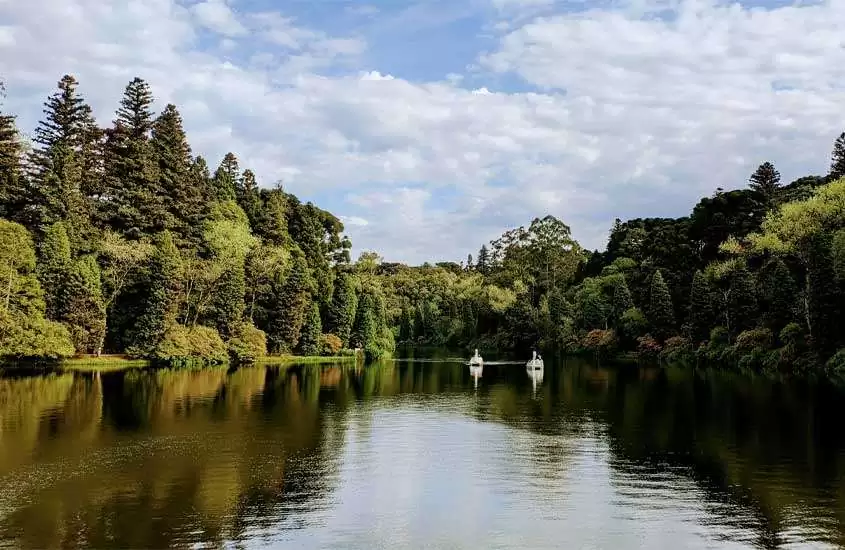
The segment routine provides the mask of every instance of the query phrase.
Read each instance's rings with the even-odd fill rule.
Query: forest
[[[476,347],[496,353],[529,353],[532,348],[551,354],[587,353],[609,358],[624,354],[640,359],[780,374],[845,378],[845,331],[839,323],[845,304],[845,132],[835,140],[829,174],[805,176],[785,185],[772,162],[763,162],[737,190],[718,189],[694,205],[688,217],[615,220],[604,251],[583,250],[563,221],[548,215],[506,232],[464,261],[409,266],[385,261],[373,251],[351,261],[351,244],[338,217],[285,191],[280,184],[264,185],[229,152],[214,169],[190,148],[177,106],[169,104],[156,114],[152,89],[139,77],[127,85],[110,127],[99,127],[73,76],[64,76],[44,105],[44,114],[30,141],[23,138],[13,115],[0,112],[0,356],[8,359],[52,359],[89,354],[121,354],[175,365],[198,362],[251,362],[267,355],[339,355],[361,349],[369,360],[391,355],[398,346]]]

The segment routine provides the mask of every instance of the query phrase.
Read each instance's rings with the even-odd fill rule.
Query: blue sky
[[[3,108],[16,114],[25,133],[34,130],[44,100],[63,73],[75,74],[102,124],[110,122],[124,85],[136,74],[150,81],[160,107],[172,101],[181,109],[193,148],[214,164],[230,149],[268,186],[280,179],[289,190],[343,217],[357,252],[368,248],[396,261],[459,260],[508,229],[549,213],[564,220],[584,247],[602,248],[614,218],[685,215],[699,198],[719,188],[741,187],[760,162],[773,161],[785,180],[826,171],[833,139],[844,129],[845,51],[838,22],[845,20],[845,5],[840,1],[790,3],[782,0],[729,3],[712,0],[610,0],[599,2],[540,0],[313,1],[225,0],[0,0],[0,73],[9,91]]]

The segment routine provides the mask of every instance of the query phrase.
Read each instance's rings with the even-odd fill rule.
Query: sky
[[[506,230],[550,214],[564,221],[583,247],[603,249],[614,218],[687,215],[699,198],[721,188],[742,188],[758,164],[771,160],[787,182],[804,175],[827,173],[833,140],[845,129],[845,37],[838,22],[845,21],[844,0],[810,1],[759,0],[730,3],[710,0],[276,0],[0,0],[0,74],[8,91],[2,109],[17,115],[20,129],[31,136],[45,100],[63,74],[74,74],[101,124],[110,124],[125,86],[136,75],[150,82],[160,111],[170,101],[180,108],[192,148],[213,166],[230,150],[269,187],[279,180],[287,190],[340,216],[357,252],[376,249],[387,261],[460,261]]]

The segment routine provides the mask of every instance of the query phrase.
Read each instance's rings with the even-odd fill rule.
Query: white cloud
[[[174,0],[35,0],[0,4],[0,16],[15,42],[0,40],[9,97],[6,108],[20,114],[21,127],[31,131],[40,113],[40,104],[64,72],[75,73],[103,124],[110,122],[125,83],[138,74],[150,81],[161,105],[172,100],[181,108],[193,147],[214,163],[230,148],[269,185],[278,180],[307,200],[322,195],[347,198],[345,205],[330,208],[343,217],[357,249],[378,249],[388,260],[460,259],[503,230],[549,213],[566,220],[579,240],[591,247],[602,247],[613,218],[640,215],[683,215],[696,199],[718,187],[739,186],[762,160],[772,160],[787,178],[825,169],[832,139],[841,131],[845,61],[837,22],[845,17],[840,2],[763,11],[709,3],[683,3],[675,18],[640,18],[660,5],[628,2],[618,10],[598,9],[512,22],[496,48],[478,63],[498,75],[517,75],[539,91],[509,94],[477,72],[470,88],[462,88],[460,74],[437,82],[412,81],[407,74],[373,64],[352,65],[367,48],[366,36],[349,33],[339,36],[299,25],[295,18],[275,13],[249,13],[249,2],[240,0],[236,22],[248,31],[227,47],[225,59],[200,48],[197,6],[189,9]]]
[[[244,36],[247,32],[246,28],[242,25],[235,14],[227,4],[225,0],[205,0],[192,6],[191,10],[203,26],[220,34],[231,37],[237,37]]]

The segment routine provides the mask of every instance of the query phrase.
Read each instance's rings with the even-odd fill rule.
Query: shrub
[[[637,352],[640,359],[655,359],[661,351],[661,347],[658,341],[649,334],[637,338]]]
[[[825,365],[825,371],[829,378],[834,381],[841,384],[841,383],[845,382],[845,348],[841,349],[828,360]]]
[[[228,360],[228,351],[218,332],[212,328],[203,326],[187,327],[180,325],[174,325],[167,330],[162,341],[153,352],[153,359],[165,363],[176,366],[185,366],[193,364],[208,364],[223,363]]]
[[[661,358],[667,362],[672,363],[684,364],[690,362],[694,359],[693,355],[692,344],[689,339],[679,336],[670,337],[665,343],[663,349],[660,353]]]
[[[236,363],[253,363],[259,358],[267,355],[267,341],[266,334],[261,330],[249,323],[242,323],[235,329],[235,333],[228,343],[228,352],[232,361]]]
[[[56,359],[72,356],[76,351],[67,328],[64,325],[41,318],[34,318],[4,311],[0,311],[0,358],[29,359]]]
[[[598,354],[609,354],[615,349],[617,342],[616,334],[614,330],[594,329],[587,333],[582,342],[582,346],[586,349],[594,352]]]
[[[770,329],[766,328],[748,330],[744,331],[737,336],[735,344],[736,350],[745,352],[757,349],[767,350],[772,347],[774,338]]]
[[[320,338],[320,346],[321,354],[325,356],[334,356],[338,355],[342,347],[342,342],[340,338],[333,334],[323,334]]]

